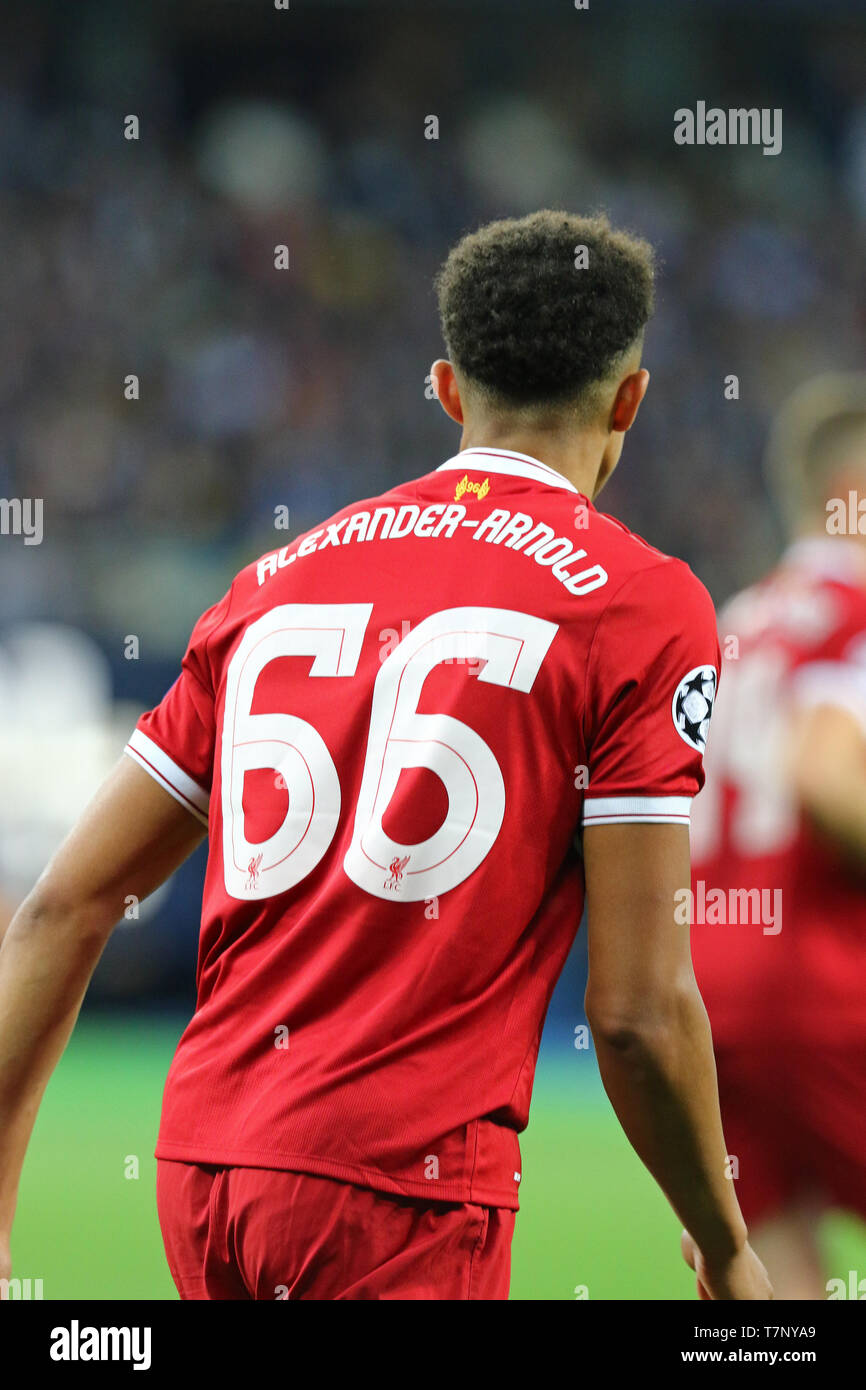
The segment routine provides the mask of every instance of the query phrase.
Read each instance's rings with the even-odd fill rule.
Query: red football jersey
[[[693,959],[717,1043],[728,1045],[760,1038],[840,1042],[866,1034],[866,876],[848,866],[826,837],[819,836],[800,815],[789,790],[788,731],[795,711],[815,702],[844,706],[866,727],[866,571],[860,546],[848,538],[818,537],[793,544],[771,576],[731,601],[719,616],[725,672],[706,766],[707,782],[695,806],[692,827],[693,900],[697,918],[692,931]]]
[[[180,677],[157,708],[141,718],[127,751],[209,827],[210,847],[203,902],[196,1011],[179,1044],[166,1085],[157,1157],[307,1171],[407,1195],[516,1208],[521,1166],[517,1134],[526,1126],[538,1045],[548,1002],[578,927],[584,898],[578,839],[581,825],[628,821],[688,822],[690,801],[702,783],[702,755],[719,663],[715,616],[708,594],[685,565],[658,552],[592,506],[561,474],[527,455],[470,448],[426,476],[343,510],[313,531],[246,567],[193,632]]]

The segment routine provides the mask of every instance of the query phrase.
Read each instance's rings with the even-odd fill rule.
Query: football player
[[[821,1299],[828,1293],[819,1244],[819,1218],[831,1206],[866,1218],[866,540],[866,391],[864,376],[827,375],[803,385],[780,413],[769,449],[770,470],[792,532],[791,543],[770,575],[729,602],[719,617],[724,666],[704,789],[694,808],[694,961],[713,1027],[729,1164],[746,1218],[779,1298]]]
[[[509,1292],[510,1248],[522,1171],[518,1135],[526,1126],[543,1017],[588,899],[589,967],[587,1007],[604,1083],[628,1136],[687,1229],[682,1245],[705,1297],[764,1300],[771,1295],[727,1177],[710,1032],[689,959],[689,928],[676,920],[676,893],[689,887],[689,805],[703,782],[702,758],[720,660],[713,604],[693,573],[594,508],[649,384],[640,353],[654,293],[651,248],[599,219],[548,211],[483,227],[453,248],[437,281],[448,358],[431,369],[440,405],[461,429],[460,450],[443,462],[407,458],[390,492],[351,503],[304,535],[247,565],[195,627],[176,684],[139,722],[117,769],[20,910],[0,951],[0,1239],[8,1241],[21,1162],[41,1094],[74,1024],[91,973],[128,893],[144,898],[208,835],[196,1009],[169,1070],[158,1142],[158,1205],[169,1265],[182,1298],[192,1299],[504,1299]]]

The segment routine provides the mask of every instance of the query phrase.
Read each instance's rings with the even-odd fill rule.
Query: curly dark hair
[[[594,397],[593,387],[607,378],[627,351],[637,343],[653,310],[654,254],[648,242],[613,228],[604,214],[584,218],[564,211],[542,210],[521,218],[495,221],[464,237],[451,251],[435,280],[443,335],[452,363],[491,400],[507,408],[571,403],[584,413]]]

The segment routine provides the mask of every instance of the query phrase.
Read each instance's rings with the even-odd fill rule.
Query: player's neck
[[[484,423],[464,428],[459,451],[471,448],[488,448],[525,454],[546,464],[563,475],[584,495],[592,499],[598,489],[599,476],[602,468],[606,438],[593,431],[574,433],[564,437],[561,431],[526,430],[498,428],[494,425]]]

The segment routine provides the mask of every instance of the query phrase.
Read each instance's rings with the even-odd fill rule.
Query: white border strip
[[[125,753],[141,766],[181,804],[203,824],[208,825],[209,794],[196,783],[167,755],[163,749],[139,729],[135,729],[124,749]]]
[[[586,798],[584,802],[583,825],[593,825],[635,822],[689,824],[691,797],[609,797],[605,798]]]
[[[497,473],[527,478],[544,484],[578,493],[578,489],[566,478],[556,470],[529,456],[495,451],[472,447],[451,458],[439,466],[436,471],[456,470]]]

